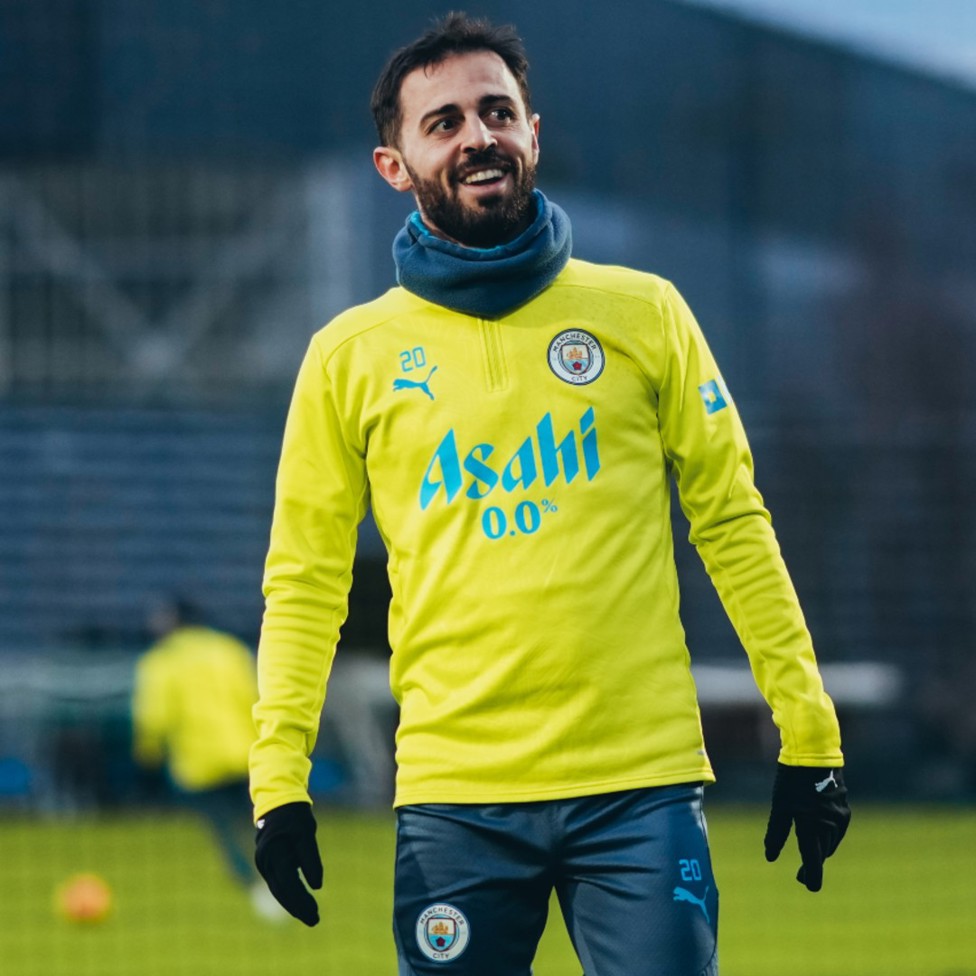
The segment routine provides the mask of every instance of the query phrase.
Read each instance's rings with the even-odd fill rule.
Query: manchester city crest
[[[467,919],[463,913],[451,905],[443,903],[431,905],[419,915],[416,927],[416,939],[421,952],[429,959],[439,962],[447,962],[458,957],[467,946],[470,934],[470,929]]]
[[[599,377],[605,365],[605,357],[599,341],[589,332],[579,329],[567,329],[556,335],[549,344],[548,361],[550,368],[557,377],[573,385],[585,385],[591,383]]]

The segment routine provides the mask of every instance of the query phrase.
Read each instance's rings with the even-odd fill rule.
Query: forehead
[[[400,102],[404,127],[418,120],[426,113],[447,105],[475,104],[486,95],[506,96],[521,102],[521,94],[517,82],[503,59],[493,51],[484,50],[452,55],[437,63],[414,69],[403,78],[400,91]]]

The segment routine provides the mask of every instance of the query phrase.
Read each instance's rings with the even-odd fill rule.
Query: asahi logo
[[[481,500],[499,490],[506,493],[528,490],[534,486],[548,488],[561,478],[568,485],[581,475],[591,482],[600,469],[595,412],[590,406],[580,417],[577,430],[570,429],[558,439],[551,413],[547,412],[511,454],[497,459],[498,450],[493,443],[483,442],[469,446],[460,444],[453,428],[444,436],[427,465],[419,490],[419,507],[425,511],[439,496],[449,506],[462,491],[468,499]]]

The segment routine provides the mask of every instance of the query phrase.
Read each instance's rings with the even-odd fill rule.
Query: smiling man
[[[448,239],[469,247],[485,248],[508,242],[526,228],[532,220],[532,199],[539,151],[539,115],[531,115],[526,97],[503,58],[490,49],[453,57],[409,72],[403,79],[398,98],[399,113],[394,109],[397,130],[382,133],[389,143],[374,150],[374,161],[379,172],[395,189],[414,193],[421,218],[428,227]],[[383,106],[392,93],[377,92],[377,102]]]
[[[391,58],[374,89],[372,107],[380,139],[374,166],[393,189],[412,194],[417,207],[393,242],[398,284],[374,301],[341,314],[313,338],[299,374],[285,432],[264,585],[266,608],[259,651],[258,739],[251,753],[251,789],[258,826],[256,861],[272,892],[293,915],[314,926],[319,910],[307,887],[323,883],[307,780],[328,676],[346,611],[358,525],[369,506],[389,553],[391,688],[401,710],[397,734],[395,932],[400,975],[528,976],[554,891],[587,976],[715,976],[718,900],[702,810],[703,786],[712,781],[681,620],[670,516],[672,477],[695,544],[740,638],[782,737],[764,851],[774,861],[794,829],[801,857],[798,880],[815,892],[849,821],[837,719],[820,680],[813,645],[753,476],[752,459],[734,402],[689,308],[671,284],[651,274],[574,260],[569,217],[535,187],[540,118],[532,112],[524,50],[516,31],[453,13]]]

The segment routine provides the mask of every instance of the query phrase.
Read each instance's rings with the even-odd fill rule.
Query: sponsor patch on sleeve
[[[702,398],[707,414],[713,414],[727,407],[729,398],[723,382],[717,379],[713,379],[697,387]]]

